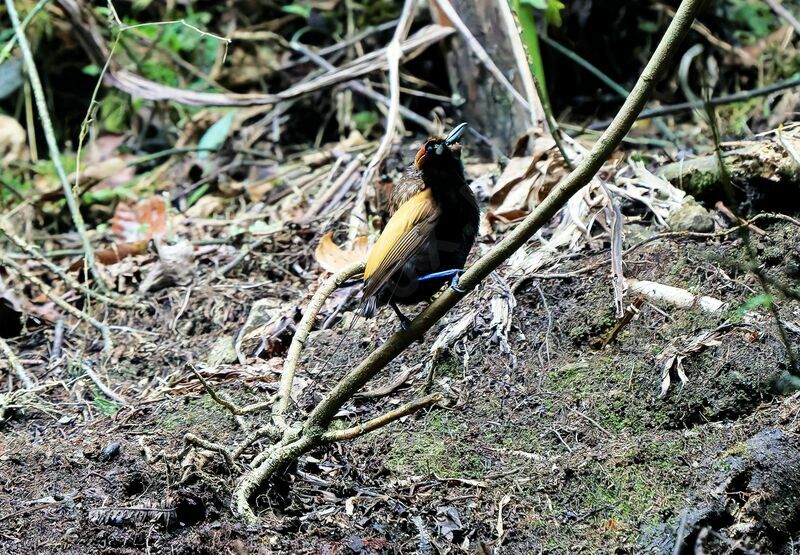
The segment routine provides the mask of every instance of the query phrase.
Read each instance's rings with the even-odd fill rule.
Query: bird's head
[[[469,124],[463,122],[457,126],[444,138],[431,138],[426,141],[416,154],[414,163],[415,169],[424,173],[431,171],[446,171],[451,168],[460,168],[461,147],[457,142]]]

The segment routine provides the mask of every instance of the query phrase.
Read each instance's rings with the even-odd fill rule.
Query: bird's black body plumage
[[[430,216],[409,232],[415,242],[411,254],[399,248],[400,256],[406,256],[390,270],[366,277],[364,315],[373,316],[376,308],[388,303],[415,304],[429,299],[446,283],[451,280],[448,276],[419,281],[420,277],[441,271],[462,269],[476,237],[479,224],[479,210],[477,202],[466,182],[458,144],[447,143],[445,139],[429,139],[419,152],[415,161],[394,188],[389,205],[392,218],[403,217],[402,206],[407,202],[419,202],[420,193],[430,191],[425,201],[429,204]],[[397,256],[398,249],[392,249],[390,256]],[[391,227],[387,224],[384,234]]]

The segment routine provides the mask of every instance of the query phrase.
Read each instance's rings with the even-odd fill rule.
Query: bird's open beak
[[[447,136],[444,141],[445,144],[449,146],[458,141],[458,140],[464,132],[468,126],[468,123],[462,122],[453,129]]]
[[[423,145],[420,149],[416,154],[414,163],[416,170],[420,170],[423,164],[427,157],[426,145]]]

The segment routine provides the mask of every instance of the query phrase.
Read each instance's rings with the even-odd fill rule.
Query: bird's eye
[[[432,145],[428,145],[426,148],[426,152],[431,152],[433,150],[433,146]]]

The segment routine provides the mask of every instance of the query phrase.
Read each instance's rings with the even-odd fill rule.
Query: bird
[[[362,313],[367,319],[375,316],[378,308],[388,304],[398,316],[402,330],[408,330],[411,321],[401,312],[398,304],[415,304],[429,299],[449,280],[451,286],[459,292],[458,281],[478,231],[480,211],[476,198],[467,184],[461,159],[461,145],[457,142],[467,127],[467,123],[460,123],[445,137],[429,137],[416,153],[414,161],[394,187],[389,200],[389,220],[368,255],[363,276]]]

